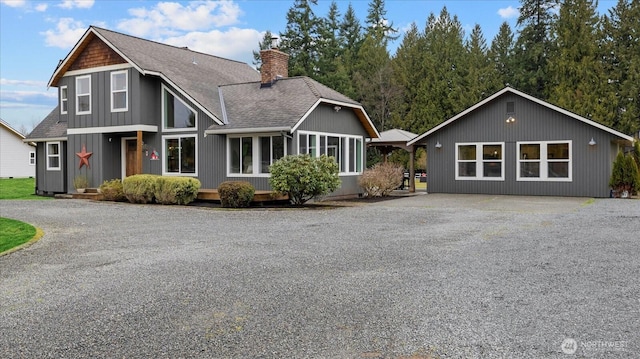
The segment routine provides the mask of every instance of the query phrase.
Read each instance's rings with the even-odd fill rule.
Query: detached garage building
[[[614,159],[619,149],[632,145],[632,137],[511,88],[507,87],[450,119],[408,142],[409,146],[427,146],[428,192],[433,193],[458,193],[609,197],[610,189],[608,184]]]

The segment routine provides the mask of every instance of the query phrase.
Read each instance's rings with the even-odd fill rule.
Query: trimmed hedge
[[[249,207],[254,197],[255,189],[251,183],[244,181],[228,181],[221,183],[218,187],[218,194],[219,194],[222,207],[231,208],[244,208]]]
[[[151,203],[155,202],[163,204],[187,204],[193,201],[196,197],[201,184],[199,180],[189,177],[167,177],[156,175],[144,174],[129,176],[123,180],[123,188],[124,194],[131,203]]]
[[[119,179],[111,179],[113,180],[104,181],[99,187],[101,194],[102,192],[103,200],[112,201],[124,201],[127,199],[124,193],[123,188],[123,182]]]

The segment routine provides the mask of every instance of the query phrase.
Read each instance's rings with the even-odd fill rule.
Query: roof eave
[[[320,103],[324,103],[336,105],[342,107],[351,108],[355,111],[356,115],[362,124],[365,128],[370,138],[379,138],[380,134],[373,124],[373,123],[364,109],[361,105],[357,104],[334,100],[324,98],[320,98],[311,106],[292,128],[292,131],[295,131],[307,118],[319,105]]]
[[[256,133],[283,132],[289,133],[292,132],[292,128],[289,126],[281,126],[277,127],[264,127],[242,128],[230,128],[212,129],[208,129],[203,132],[207,135],[212,134],[237,134]]]

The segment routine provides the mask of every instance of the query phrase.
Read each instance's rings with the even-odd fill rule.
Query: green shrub
[[[273,163],[270,169],[271,175],[269,179],[270,184],[273,190],[281,194],[287,194],[292,204],[297,205],[301,205],[311,199],[328,194],[338,189],[341,183],[338,173],[339,168],[333,157],[329,157],[325,155],[317,158],[306,155],[291,155],[284,157]]]
[[[231,208],[244,208],[249,207],[254,197],[255,189],[251,183],[244,181],[228,181],[221,183],[218,187],[218,194],[219,194],[222,207]]]
[[[389,162],[384,163],[379,163],[373,166],[371,169],[365,170],[359,180],[359,185],[363,188],[365,196],[370,197],[384,197],[389,195],[392,191],[400,186],[403,180],[404,172],[404,168],[397,164]]]
[[[614,162],[613,167],[612,174],[610,178],[609,185],[614,191],[615,196],[618,197],[622,196],[625,192],[629,195],[637,192],[640,188],[640,172],[632,154],[625,155],[620,151],[619,151]]]
[[[157,203],[164,204],[173,204],[184,205],[192,202],[196,198],[201,185],[200,181],[198,179],[190,177],[170,177],[158,176],[155,181],[154,196]]]
[[[156,179],[161,176],[146,174],[140,174],[127,177],[123,180],[123,192],[129,202],[134,203],[152,203],[155,198]]]
[[[123,188],[123,182],[119,179],[113,179],[108,181],[104,181],[99,187],[99,189],[102,194],[104,200],[111,201],[124,201],[127,199],[124,193]]]

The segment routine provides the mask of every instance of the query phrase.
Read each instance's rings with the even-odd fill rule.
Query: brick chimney
[[[289,55],[280,51],[273,45],[272,48],[265,50],[261,50],[260,52],[262,64],[261,65],[261,86],[269,86],[275,82],[279,78],[288,78],[288,61]]]

